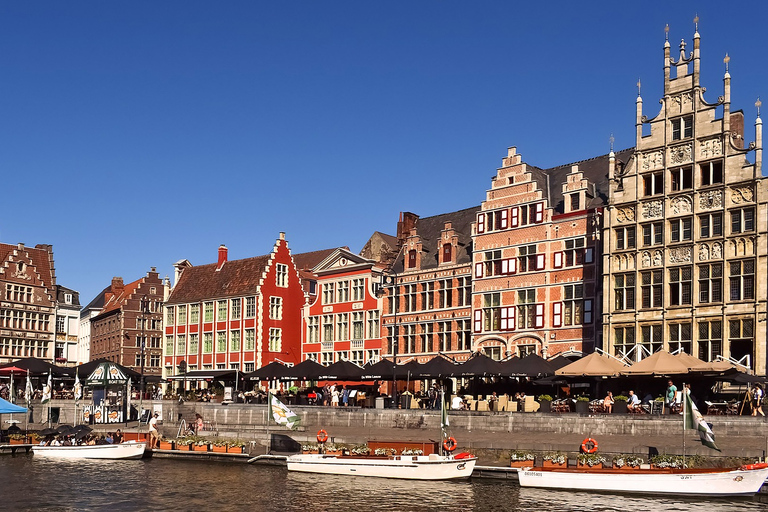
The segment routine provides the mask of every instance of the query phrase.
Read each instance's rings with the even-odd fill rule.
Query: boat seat
[[[431,454],[429,454],[429,460],[439,460],[440,458],[441,457],[437,454],[433,453]]]
[[[535,401],[535,396],[526,396],[524,402],[524,412],[534,412],[538,411],[540,407],[539,403]]]
[[[489,411],[489,405],[487,400],[478,400],[477,403],[477,410],[480,411]]]
[[[498,398],[496,410],[499,411],[506,411],[508,407],[509,401],[508,396],[506,395],[502,395]]]

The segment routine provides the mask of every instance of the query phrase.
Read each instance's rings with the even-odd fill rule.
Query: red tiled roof
[[[227,261],[220,270],[216,271],[217,263],[189,267],[184,269],[177,283],[173,289],[166,303],[171,304],[194,302],[206,299],[253,294],[257,292],[260,279],[270,260],[270,254],[251,258]]]
[[[135,291],[143,278],[125,285],[121,293],[118,295],[111,294],[111,290],[107,288],[107,299],[103,308],[99,313],[99,316],[119,309],[123,307],[125,303]]]
[[[338,248],[330,248],[332,249],[327,249],[310,252],[295,254],[292,255],[295,263],[298,270],[305,270],[309,271],[321,262],[336,250]],[[342,248],[349,250],[346,246]]]
[[[23,246],[23,251],[26,251],[46,287],[53,293],[53,282],[51,264],[48,251],[44,249],[34,248]],[[19,246],[8,244],[0,243],[0,263],[6,260],[8,257]]]

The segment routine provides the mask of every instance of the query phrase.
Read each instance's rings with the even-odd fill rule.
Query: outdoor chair
[[[535,396],[526,396],[524,400],[524,405],[523,412],[534,412],[538,411],[540,407],[539,403],[535,401]]]
[[[551,407],[551,411],[558,413],[570,412],[570,405],[567,399],[557,399],[552,402]]]
[[[589,403],[589,412],[593,414],[601,413],[605,412],[603,401],[602,399],[597,399],[590,402]]]
[[[477,403],[477,410],[480,411],[489,411],[489,405],[487,400],[478,400]]]
[[[508,406],[508,403],[509,399],[507,395],[502,395],[498,397],[496,408],[497,411],[506,411]]]

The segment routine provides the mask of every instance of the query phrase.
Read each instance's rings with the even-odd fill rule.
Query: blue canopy
[[[1,398],[0,399],[0,414],[27,413],[27,408],[21,407],[13,404]]]

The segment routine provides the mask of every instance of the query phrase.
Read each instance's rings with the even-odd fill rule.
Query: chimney
[[[228,250],[226,246],[222,244],[218,249],[218,262],[217,266],[216,271],[219,271],[227,260],[228,256]]]
[[[111,287],[111,292],[116,296],[123,292],[124,288],[124,285],[122,277],[113,277]]]

